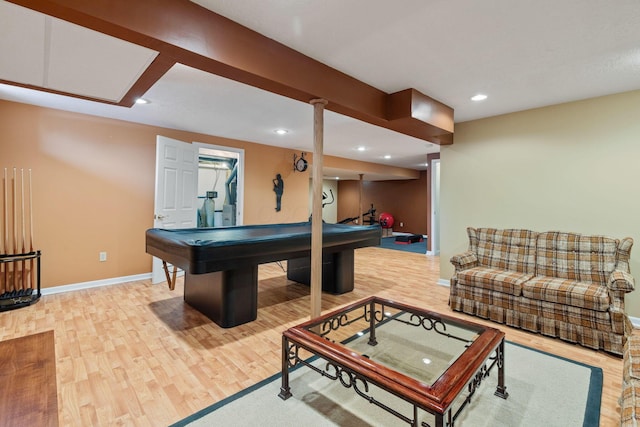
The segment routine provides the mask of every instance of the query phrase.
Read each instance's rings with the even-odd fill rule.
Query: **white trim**
[[[41,291],[41,295],[49,295],[86,289],[103,286],[108,286],[130,282],[151,279],[151,273],[145,273],[143,274],[133,275],[93,281],[47,288],[43,288]]]
[[[446,279],[440,278],[437,283],[439,285],[443,286],[450,287],[450,280]]]
[[[430,255],[440,255],[440,181],[441,160],[439,159],[432,159],[429,165],[429,172],[431,176],[431,228],[430,233],[432,237],[430,241]]]
[[[629,316],[629,318],[631,321],[634,327],[639,328],[640,328],[640,319],[639,317],[635,317]]]

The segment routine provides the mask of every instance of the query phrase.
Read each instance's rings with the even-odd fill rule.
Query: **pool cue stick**
[[[13,255],[17,254],[18,249],[17,248],[17,214],[16,191],[16,169],[14,166],[13,171],[12,189],[12,193],[13,223],[12,221],[13,229]],[[18,277],[17,276],[17,268],[14,262],[13,265],[13,291],[17,292]]]
[[[4,168],[3,183],[4,224],[4,244],[5,254],[9,254],[9,248],[8,215],[8,185],[7,168]],[[4,275],[5,289],[5,293],[9,291],[9,266],[8,263],[5,267]]]
[[[22,167],[21,172],[21,216],[22,238],[22,254],[25,254],[26,250],[25,246],[26,242],[26,235],[25,212],[25,197],[24,174],[24,170]],[[24,292],[26,289],[26,260],[23,259],[21,264],[22,264],[21,290]]]
[[[6,269],[8,267],[3,264],[5,263],[0,263],[0,295],[4,295],[6,291]],[[6,214],[4,208],[5,200],[3,196],[3,222],[2,227],[0,230],[0,254],[5,254],[5,249],[4,238],[3,234],[5,228],[4,223],[6,220]]]
[[[30,235],[30,245],[29,252],[32,253],[34,252],[33,245],[33,209],[32,186],[32,171],[33,170],[29,169],[29,210],[30,218],[29,222],[30,228],[29,237]],[[30,260],[30,289],[34,290],[34,260],[32,257]]]

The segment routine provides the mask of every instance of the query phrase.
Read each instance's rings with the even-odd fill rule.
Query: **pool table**
[[[146,233],[146,252],[180,268],[185,272],[184,298],[187,303],[200,311],[219,325],[226,328],[235,326],[255,320],[257,315],[258,264],[287,260],[287,279],[310,285],[311,222],[298,223],[258,225],[212,228],[170,229],[149,229]],[[360,226],[323,223],[323,291],[340,294],[353,290],[354,274],[354,249],[369,246],[379,246],[382,232],[379,225]]]

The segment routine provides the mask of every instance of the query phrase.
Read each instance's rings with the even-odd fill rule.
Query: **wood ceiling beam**
[[[163,66],[148,74],[145,82],[137,87],[150,86],[166,72],[166,65],[172,61],[179,63],[307,103],[312,99],[319,98],[329,100],[326,109],[421,139],[440,144],[452,144],[453,126],[453,109],[413,89],[409,89],[391,95],[326,65],[194,3],[186,0],[8,0],[13,3],[158,51],[163,59]],[[131,91],[125,102],[130,102],[133,95]]]

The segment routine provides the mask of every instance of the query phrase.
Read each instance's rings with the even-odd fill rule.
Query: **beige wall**
[[[145,253],[144,231],[153,226],[156,134],[189,142],[193,141],[245,149],[244,224],[262,224],[306,221],[308,217],[308,191],[310,171],[305,173],[293,173],[293,151],[264,145],[96,117],[4,101],[0,101],[0,167],[33,169],[34,247],[42,251],[42,288],[147,273],[151,271],[151,257]],[[281,212],[275,212],[276,201],[272,181],[277,173],[281,174],[285,184]],[[413,171],[363,164],[380,173],[406,173],[410,175]],[[348,165],[348,160],[326,157],[325,166]],[[108,252],[108,262],[98,262],[99,251]]]
[[[454,254],[467,249],[466,227],[529,228],[537,231],[556,230],[605,235],[618,238],[631,236],[637,247],[631,252],[631,274],[640,279],[640,91],[626,93],[457,124],[454,145],[441,147],[441,278],[449,279],[453,272],[449,259]],[[626,298],[628,314],[640,317],[640,289]]]

